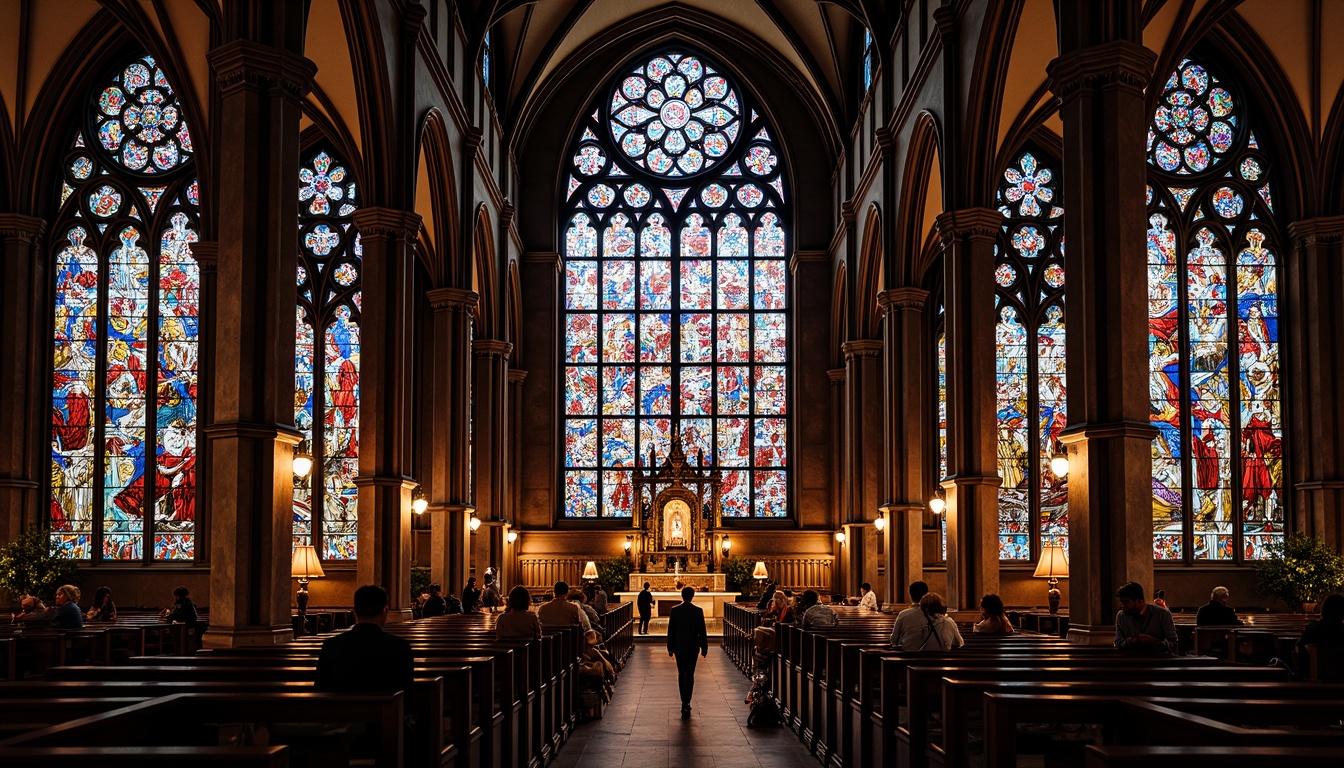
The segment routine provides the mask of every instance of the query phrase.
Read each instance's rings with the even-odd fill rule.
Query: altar
[[[705,592],[697,591],[692,602],[703,609],[706,618],[722,618],[725,612],[723,607],[725,603],[733,603],[740,593],[736,592]],[[654,618],[666,618],[672,608],[684,601],[679,591],[650,591],[654,598],[653,613]],[[616,592],[622,602],[628,601],[635,603],[639,594],[637,591]]]
[[[651,591],[674,593],[679,595],[681,587],[687,586],[694,587],[697,591],[726,592],[726,578],[724,573],[633,573],[629,575],[627,588],[635,593],[641,590],[645,582],[649,582]],[[678,580],[682,583],[677,585]]]

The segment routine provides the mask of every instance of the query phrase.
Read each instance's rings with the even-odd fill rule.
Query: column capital
[[[560,254],[556,252],[529,251],[523,253],[519,260],[525,264],[540,264],[550,266],[559,271],[563,269],[563,260]]]
[[[846,342],[842,344],[842,352],[847,361],[857,358],[875,358],[880,356],[883,346],[882,340],[861,339]]]
[[[527,377],[528,372],[520,369],[510,368],[507,375],[508,377],[508,382],[512,385],[521,385]]]
[[[1147,87],[1156,58],[1155,53],[1139,43],[1121,40],[1084,47],[1055,58],[1047,66],[1051,90],[1062,101],[1071,98],[1084,88],[1119,87],[1141,92]]]
[[[513,347],[512,343],[499,340],[479,339],[472,342],[473,353],[477,357],[498,357],[507,361],[511,354]]]
[[[846,377],[846,371],[843,367],[838,369],[829,369],[827,373],[830,383],[833,385],[843,384]]]
[[[428,290],[426,294],[434,311],[444,309],[469,312],[474,311],[479,301],[479,296],[472,291],[454,288],[439,288]]]
[[[419,233],[422,217],[416,213],[384,207],[364,207],[356,210],[352,217],[358,232],[365,237],[386,237],[394,239],[403,239],[407,242],[414,242]]]
[[[406,3],[402,11],[401,28],[406,35],[413,40],[418,34],[429,11],[424,6],[417,3]]]
[[[878,304],[885,314],[895,310],[907,309],[919,311],[923,309],[930,293],[926,290],[911,286],[882,290],[877,295]]]
[[[499,217],[501,230],[507,231],[511,225],[516,215],[516,206],[513,201],[506,197],[500,210]]]
[[[298,54],[268,45],[240,39],[223,45],[208,52],[207,57],[222,92],[226,94],[244,87],[259,88],[280,88],[297,100],[310,92],[317,67],[312,61]]]
[[[992,242],[997,237],[1004,220],[1003,213],[991,208],[968,208],[955,211],[946,211],[935,218],[935,227],[942,247],[947,248],[959,240],[988,240]]]
[[[468,126],[465,130],[462,137],[465,154],[469,158],[474,158],[483,144],[484,136],[484,132],[481,128],[474,126]]]
[[[1320,243],[1332,243],[1344,240],[1344,216],[1333,216],[1308,219],[1291,223],[1288,227],[1289,233],[1294,245],[1298,247],[1303,246],[1310,247]]]
[[[218,241],[198,241],[190,245],[190,250],[198,265],[203,273],[216,273],[218,264]]]
[[[14,213],[0,213],[0,237],[7,240],[14,239],[30,244],[34,244],[40,241],[46,229],[46,222],[40,218]]]
[[[897,140],[891,129],[885,126],[878,128],[875,132],[875,136],[878,146],[885,152],[893,151],[897,145]]]

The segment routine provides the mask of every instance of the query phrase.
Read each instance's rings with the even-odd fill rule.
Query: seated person
[[[198,610],[190,598],[188,587],[180,586],[173,590],[174,602],[170,608],[164,609],[161,613],[164,620],[170,623],[183,623],[195,626],[198,620]]]
[[[574,590],[569,593],[568,599],[572,602],[575,603],[586,616],[589,622],[589,628],[598,632],[600,637],[602,633],[599,628],[601,625],[599,617],[596,611],[588,602],[586,597],[582,591]]]
[[[872,611],[879,611],[879,604],[877,598],[869,582],[863,582],[860,586],[860,591],[861,595],[858,604],[860,608]]]
[[[443,588],[438,584],[430,584],[428,591],[428,597],[422,607],[422,618],[429,618],[442,615],[447,614],[447,604],[441,593]]]
[[[542,627],[537,615],[530,611],[531,601],[530,594],[524,585],[516,585],[509,593],[506,612],[498,618],[495,625],[497,639],[514,638],[534,639],[541,637]]]
[[[57,588],[55,599],[56,606],[51,625],[53,629],[79,629],[83,627],[83,614],[78,604],[80,590],[73,585],[67,584]]]
[[[411,645],[407,640],[384,632],[382,628],[387,621],[389,602],[387,592],[377,585],[365,585],[355,591],[353,608],[357,624],[323,642],[316,668],[315,686],[318,691],[376,693],[404,691],[412,684],[414,666]]]
[[[1223,586],[1216,586],[1210,594],[1210,602],[1198,609],[1196,624],[1200,626],[1227,626],[1242,625],[1243,623],[1236,615],[1235,610],[1227,606],[1230,595],[1229,590]]]
[[[560,627],[581,626],[585,631],[592,628],[587,614],[576,604],[570,602],[568,598],[569,592],[569,585],[563,581],[557,581],[554,586],[554,595],[553,599],[541,605],[537,611],[537,615],[543,627]]]
[[[909,586],[909,594],[912,600],[911,605],[898,613],[894,623],[889,643],[891,647],[901,649],[917,647],[922,639],[926,622],[920,609],[920,601],[930,590],[924,581],[914,581]]]
[[[1321,616],[1319,620],[1308,623],[1296,644],[1300,662],[1299,670],[1307,670],[1307,645],[1315,645],[1325,648],[1344,649],[1344,595],[1332,594],[1324,600],[1321,606]]]
[[[981,601],[981,620],[974,625],[974,632],[978,634],[999,635],[1012,635],[1015,631],[1005,612],[1003,601],[997,594],[986,594]]]
[[[922,636],[911,639],[909,643],[900,649],[907,651],[947,651],[964,646],[964,641],[955,622],[946,615],[947,607],[943,598],[935,593],[927,593],[920,600],[919,609],[924,621]]]
[[[103,586],[96,590],[92,605],[85,615],[85,619],[91,621],[115,621],[117,617],[115,605],[111,598],[111,591],[109,587]]]
[[[838,619],[834,611],[827,606],[820,604],[819,595],[815,590],[806,590],[803,594],[803,601],[800,607],[802,618],[802,628],[806,630],[833,627],[838,624]]]
[[[12,623],[33,626],[45,626],[51,621],[55,614],[55,610],[45,605],[41,599],[34,595],[24,595],[20,600],[20,611],[12,615]]]
[[[1115,618],[1116,633],[1114,643],[1117,648],[1142,655],[1163,656],[1176,654],[1178,647],[1178,640],[1171,613],[1166,609],[1145,602],[1143,586],[1135,582],[1128,582],[1116,591],[1121,607]]]

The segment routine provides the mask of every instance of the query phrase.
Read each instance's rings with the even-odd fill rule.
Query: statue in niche
[[[663,546],[670,549],[675,548],[683,549],[690,546],[691,533],[690,528],[692,511],[685,501],[677,498],[667,502],[663,509]]]
[[[679,511],[672,516],[670,530],[669,546],[677,546],[675,547],[685,546],[685,540],[684,529],[681,516]]]

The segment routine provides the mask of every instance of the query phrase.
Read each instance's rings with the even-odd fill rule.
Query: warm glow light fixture
[[[1066,477],[1069,471],[1069,462],[1068,453],[1064,446],[1060,443],[1056,442],[1054,453],[1051,459],[1050,465],[1052,471],[1057,477],[1062,478]]]
[[[627,535],[623,544],[623,549],[627,554],[631,551],[632,547],[632,543],[633,535]]]
[[[411,506],[413,512],[418,515],[422,515],[426,510],[428,506],[428,500],[421,486],[417,485],[413,492]]]
[[[842,531],[837,531],[835,534],[835,540],[843,546],[847,540],[847,535]]]
[[[481,527],[481,520],[478,518],[473,510],[470,515],[468,524],[471,531],[475,532]]]
[[[886,520],[885,511],[874,520],[874,528],[880,533],[885,531],[886,525]]]
[[[724,535],[721,542],[721,547],[724,554],[726,555],[730,552],[731,548],[731,541],[729,535]]]
[[[586,562],[582,577],[585,580],[594,580],[598,579],[598,574],[596,565],[594,561],[590,560]]]
[[[506,537],[509,544],[514,544],[517,540],[519,536],[518,532],[514,531],[509,531]]]
[[[768,578],[768,572],[765,563],[762,561],[756,561],[753,573],[753,578],[759,580],[763,580]]]
[[[940,515],[945,511],[946,505],[942,489],[939,489],[937,493],[928,503],[929,509],[936,515]]]
[[[1056,588],[1060,578],[1068,578],[1068,559],[1064,546],[1056,541],[1050,541],[1042,545],[1041,555],[1032,577],[1048,579],[1048,604],[1050,613],[1057,613],[1061,600],[1061,592]]]
[[[313,463],[313,459],[306,446],[306,440],[295,447],[292,462],[292,470],[294,475],[301,479],[307,478],[312,469]]]

